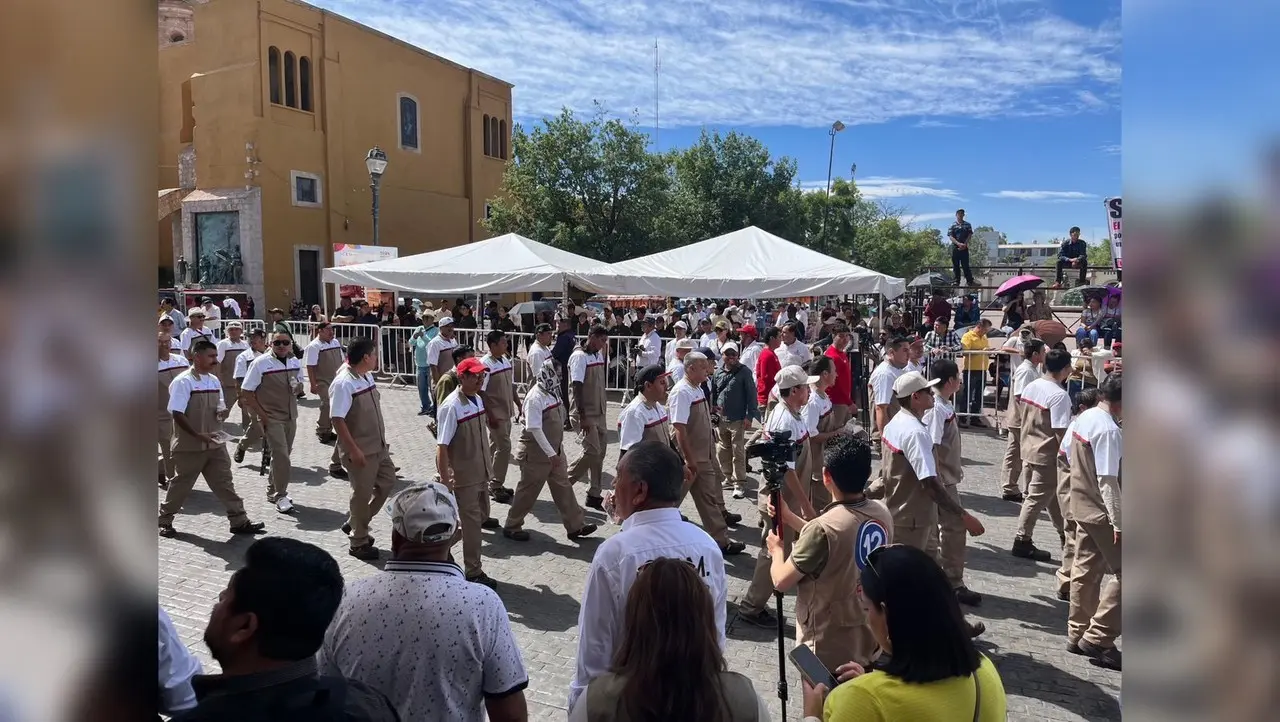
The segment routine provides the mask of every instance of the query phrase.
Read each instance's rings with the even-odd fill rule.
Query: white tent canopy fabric
[[[807,296],[878,293],[893,299],[905,292],[905,281],[829,257],[752,226],[744,229],[672,250],[572,274],[571,279],[576,286],[599,293],[685,297],[738,298],[781,298]]]
[[[489,294],[527,292],[558,293],[562,291],[568,274],[600,268],[601,262],[540,243],[516,234],[507,234],[485,240],[431,252],[361,264],[324,269],[322,277],[325,283],[350,284],[393,291],[439,294],[450,296],[457,294]]]

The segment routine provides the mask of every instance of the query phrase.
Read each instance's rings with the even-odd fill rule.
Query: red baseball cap
[[[739,330],[740,333],[746,334],[750,334],[754,336],[758,336],[757,330],[754,324],[747,324],[742,326]]]
[[[473,357],[464,360],[456,366],[458,374],[486,374],[488,370],[482,361]]]

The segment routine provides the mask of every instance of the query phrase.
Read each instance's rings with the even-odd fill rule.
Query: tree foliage
[[[484,225],[495,233],[516,232],[542,242],[610,263],[700,241],[752,225],[794,242],[877,271],[901,277],[916,275],[925,265],[945,264],[947,256],[940,232],[932,228],[914,229],[902,223],[903,210],[864,199],[852,180],[833,179],[829,200],[824,190],[803,192],[796,184],[797,163],[788,157],[774,158],[758,139],[737,133],[704,132],[689,148],[663,153],[649,152],[647,135],[638,131],[633,117],[629,123],[610,118],[599,105],[587,120],[566,109],[529,131],[518,125],[513,130],[513,158],[505,170],[502,196],[490,201],[491,214]]]
[[[1088,248],[1087,257],[1089,266],[1095,268],[1110,268],[1113,264],[1110,239],[1105,239],[1097,244],[1090,244]]]

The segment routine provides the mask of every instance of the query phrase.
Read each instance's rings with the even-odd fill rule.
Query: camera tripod
[[[787,662],[785,632],[785,621],[783,613],[783,601],[784,593],[774,587],[773,593],[775,604],[779,679],[777,685],[777,695],[780,701],[781,713],[781,722],[786,722],[787,715],[788,687],[786,677],[786,666]],[[765,487],[768,491],[773,510],[770,521],[770,527],[781,541],[784,537],[784,532],[781,514],[782,488],[787,470],[785,466],[780,467],[768,460],[762,460],[765,477]]]

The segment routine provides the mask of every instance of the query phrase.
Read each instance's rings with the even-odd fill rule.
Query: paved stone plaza
[[[1005,441],[988,431],[964,433],[966,479],[961,488],[964,503],[986,524],[986,536],[969,540],[967,585],[984,596],[982,607],[965,609],[988,627],[979,647],[996,662],[1008,692],[1009,720],[1118,720],[1120,674],[1099,668],[1065,650],[1066,603],[1055,599],[1054,566],[1016,559],[1008,554],[1019,506],[999,499],[998,471]],[[589,517],[603,524],[597,537],[569,543],[546,489],[525,526],[534,538],[524,544],[502,538],[500,532],[485,532],[485,570],[497,580],[530,675],[528,697],[531,720],[564,720],[568,687],[574,674],[578,611],[583,579],[599,539],[617,531],[599,512],[588,510]],[[159,540],[159,595],[183,638],[209,671],[217,670],[200,638],[213,604],[252,539],[230,535],[220,505],[201,481],[176,520],[177,538]],[[348,580],[376,573],[381,565],[357,560],[346,554],[347,538],[338,528],[346,520],[349,491],[347,482],[326,476],[331,447],[320,445],[313,434],[318,401],[310,396],[301,406],[290,493],[297,507],[296,516],[280,516],[265,499],[266,480],[255,469],[261,454],[252,451],[235,471],[236,486],[252,518],[266,522],[268,534],[289,536],[316,544],[333,553]],[[753,517],[754,500],[728,500],[730,508],[745,517],[732,537],[748,544],[748,553],[727,559],[730,605],[728,667],[751,677],[777,719],[777,646],[773,631],[736,623],[734,601],[744,593],[754,567],[760,536]],[[419,416],[416,389],[381,387],[392,451],[405,483],[434,475],[434,439]],[[788,719],[800,719],[799,683],[795,668],[785,670],[791,684]],[[373,533],[382,548],[389,548],[389,519],[381,514],[373,523]],[[1037,528],[1037,541],[1048,547],[1056,538],[1046,516]],[[616,434],[611,432],[605,483],[617,459]],[[570,459],[579,452],[573,433],[565,436]],[[503,520],[507,506],[494,504],[494,515]],[[507,485],[514,487],[518,472],[512,468]],[[697,518],[690,500],[683,512]],[[791,618],[793,595],[784,607]],[[788,640],[794,639],[794,628],[788,623]]]

